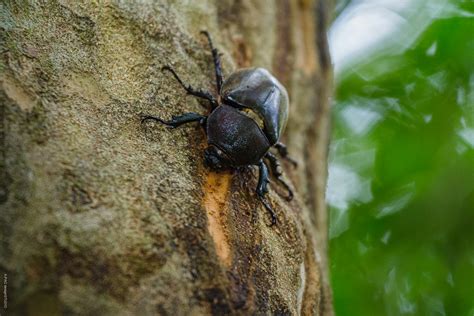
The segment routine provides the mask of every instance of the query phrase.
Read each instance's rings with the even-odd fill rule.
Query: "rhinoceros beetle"
[[[142,123],[148,120],[153,120],[172,128],[192,122],[198,122],[203,128],[207,136],[208,146],[204,153],[205,162],[207,166],[214,170],[235,169],[254,165],[259,167],[259,177],[256,192],[258,197],[271,216],[272,225],[276,223],[276,216],[269,202],[264,198],[268,190],[269,177],[268,166],[274,176],[285,188],[288,192],[287,200],[293,199],[293,193],[289,185],[283,180],[279,160],[270,150],[273,146],[280,155],[296,166],[296,162],[288,156],[286,146],[279,141],[288,119],[289,101],[287,92],[283,85],[264,68],[247,68],[236,70],[224,81],[218,50],[214,48],[209,32],[201,31],[207,38],[213,57],[218,97],[214,97],[210,92],[197,89],[185,84],[171,67],[165,65],[162,69],[170,72],[189,95],[208,100],[210,104],[210,114],[207,116],[191,112],[176,116],[168,121],[158,117],[147,115],[142,115]]]

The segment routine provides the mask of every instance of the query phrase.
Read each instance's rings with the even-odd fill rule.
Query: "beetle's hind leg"
[[[259,175],[258,184],[256,190],[257,196],[271,216],[271,226],[275,225],[277,220],[276,214],[267,200],[265,196],[268,192],[269,175],[267,167],[263,160],[260,160],[258,164],[259,170]]]
[[[161,70],[166,70],[172,73],[172,74],[179,83],[186,91],[188,94],[201,98],[208,100],[211,104],[212,108],[216,108],[218,104],[217,101],[211,93],[207,91],[204,91],[200,89],[195,89],[190,85],[186,85],[172,68],[168,66],[164,66]]]
[[[187,113],[177,116],[172,116],[172,119],[168,121],[162,119],[158,117],[146,115],[141,116],[141,122],[143,123],[148,120],[153,120],[170,127],[171,128],[175,128],[181,125],[193,122],[199,122],[203,128],[205,124],[207,117],[196,113],[190,112],[191,113]]]
[[[217,89],[217,93],[219,94],[223,83],[223,76],[220,58],[220,54],[216,48],[214,48],[212,40],[210,35],[206,30],[205,32],[204,30],[200,32],[205,35],[207,38],[212,54],[215,68],[215,72]]]
[[[286,145],[280,142],[279,142],[274,145],[281,157],[287,160],[295,167],[297,167],[298,164],[297,161],[290,156],[289,157],[288,151]]]
[[[280,163],[277,158],[276,156],[269,152],[265,155],[265,159],[266,157],[270,163],[270,168],[272,173],[278,181],[278,182],[284,186],[288,193],[288,196],[285,198],[289,201],[293,200],[294,195],[292,190],[288,183],[282,178],[282,175]]]

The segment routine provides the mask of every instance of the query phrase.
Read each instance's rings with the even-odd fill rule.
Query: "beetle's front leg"
[[[285,188],[288,192],[288,196],[285,198],[289,201],[290,201],[292,200],[294,195],[292,190],[291,188],[282,177],[281,167],[279,162],[276,156],[269,152],[264,156],[269,160],[270,164],[270,168],[272,173],[275,177]]]
[[[196,113],[190,112],[191,113],[187,113],[177,116],[172,116],[172,119],[168,121],[162,119],[158,117],[146,115],[141,116],[141,122],[143,123],[148,120],[153,120],[165,125],[169,126],[171,128],[175,128],[181,125],[193,122],[199,122],[203,128],[204,126],[205,128],[205,122],[206,124],[207,117]]]
[[[212,109],[213,109],[218,106],[218,104],[216,100],[212,94],[210,92],[201,90],[202,89],[195,89],[190,85],[186,85],[172,68],[168,66],[165,66],[161,69],[164,70],[170,71],[175,78],[179,83],[186,91],[188,94],[201,98],[208,100],[211,104]]]
[[[269,226],[272,226],[276,224],[277,219],[276,215],[268,201],[266,200],[265,196],[268,192],[269,175],[267,166],[266,165],[263,160],[260,160],[258,164],[259,170],[259,175],[258,184],[256,190],[257,195],[259,199],[270,214],[271,218],[271,225]]]
[[[205,35],[207,37],[209,45],[211,49],[212,54],[215,68],[216,82],[217,88],[217,92],[219,95],[223,82],[223,77],[221,65],[220,56],[218,50],[214,48],[212,40],[209,33],[206,31],[201,31],[201,33]]]
[[[292,163],[294,167],[297,167],[297,161],[293,159],[293,158],[289,156],[288,151],[286,145],[280,142],[279,142],[274,145],[281,157],[287,160],[291,163]]]

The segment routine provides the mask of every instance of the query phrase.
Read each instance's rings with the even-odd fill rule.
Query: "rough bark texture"
[[[0,182],[1,231],[0,266],[8,276],[8,311],[13,314],[190,315],[204,314],[332,315],[331,294],[328,284],[326,245],[327,224],[324,198],[328,133],[328,98],[331,74],[325,36],[326,9],[324,1],[214,0],[204,1],[19,1],[7,0],[0,3],[1,43],[0,135],[1,139]],[[226,74],[239,67],[260,66],[271,70],[288,89],[291,100],[290,117],[284,139],[300,166],[296,169],[285,163],[283,168],[296,191],[296,199],[288,204],[278,193],[285,193],[275,184],[269,198],[277,213],[279,223],[270,228],[268,215],[255,196],[256,172],[212,173],[203,166],[202,153],[206,143],[204,134],[196,124],[171,131],[152,122],[140,125],[139,114],[144,113],[167,117],[189,111],[202,112],[206,103],[187,96],[171,76],[160,71],[162,65],[172,65],[187,83],[212,90],[214,81],[211,57],[206,41],[198,32],[207,28],[223,55],[223,67]]]

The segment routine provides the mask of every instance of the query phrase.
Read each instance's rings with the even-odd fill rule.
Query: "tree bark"
[[[2,34],[1,83],[0,100],[1,104],[0,225],[1,232],[0,265],[8,280],[8,311],[14,314],[149,315],[248,315],[332,315],[331,293],[328,283],[326,240],[327,224],[324,198],[329,117],[328,102],[331,84],[331,65],[328,55],[325,33],[328,8],[325,1],[298,0],[140,1],[7,1],[0,5]],[[140,124],[140,113],[166,117],[192,111],[205,114],[205,103],[188,96],[169,73],[160,70],[163,65],[172,65],[186,82],[215,92],[212,59],[206,40],[198,32],[208,29],[222,55],[225,76],[240,67],[257,66],[269,69],[287,88],[291,99],[290,116],[283,140],[299,163],[296,169],[285,162],[282,167],[297,195],[291,203],[284,200],[284,190],[272,183],[269,199],[277,214],[278,224],[272,227],[267,213],[255,195],[256,171],[211,173],[203,164],[204,132],[196,125],[170,130],[153,123]]]

